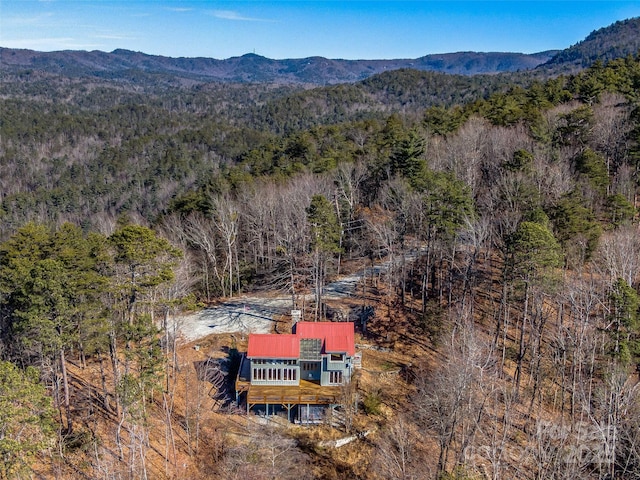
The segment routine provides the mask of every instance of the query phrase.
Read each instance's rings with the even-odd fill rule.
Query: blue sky
[[[552,49],[563,49],[581,40],[591,32],[619,20],[640,16],[640,1],[492,1],[377,1],[355,0],[306,1],[295,0],[275,1],[248,0],[232,1],[196,0],[0,0],[0,46],[44,51],[63,50],[94,50],[111,51],[118,48],[174,57],[208,57],[221,59],[253,52],[274,59],[320,56],[331,58],[360,59],[415,58],[428,54],[467,51],[503,51],[531,53]]]

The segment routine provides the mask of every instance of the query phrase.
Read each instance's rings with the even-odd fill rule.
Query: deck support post
[[[281,406],[287,410],[287,416],[288,422],[291,422],[291,412],[292,404],[290,403],[286,403],[285,405],[284,401]]]

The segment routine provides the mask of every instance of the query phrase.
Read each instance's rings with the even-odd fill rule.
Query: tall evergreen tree
[[[638,330],[638,325],[640,318],[640,299],[637,292],[620,277],[612,286],[609,297],[610,303],[610,325],[609,329],[613,344],[611,348],[611,352],[612,356],[624,364],[628,364],[633,358],[640,355],[640,333]]]
[[[37,369],[30,367],[23,371],[10,362],[0,361],[0,478],[4,480],[25,478],[28,473],[30,464],[38,453],[53,446],[55,442],[53,422],[53,410],[51,400],[45,388],[39,381]]]
[[[313,195],[307,211],[307,219],[309,223],[311,236],[310,245],[313,257],[313,278],[315,297],[314,316],[317,321],[323,314],[322,299],[327,273],[328,260],[340,250],[340,225],[334,207],[324,195]]]
[[[560,247],[549,227],[543,223],[524,221],[508,239],[506,243],[509,254],[508,268],[522,294],[522,305],[523,315],[520,323],[517,361],[515,379],[515,391],[517,396],[520,385],[524,358],[528,349],[527,332],[530,321],[530,308],[533,303],[540,300],[542,292],[548,289],[550,283],[553,279],[552,270],[562,265],[562,255]],[[542,337],[542,331],[536,332],[538,338]],[[537,322],[541,327],[544,323]]]
[[[69,433],[72,429],[69,385],[66,366],[66,353],[80,344],[79,331],[88,334],[88,326],[83,323],[85,319],[99,315],[101,308],[96,302],[105,284],[104,279],[97,270],[98,253],[76,226],[65,224],[56,232],[51,232],[43,225],[27,224],[0,247],[0,288],[5,294],[2,301],[10,314],[10,333],[18,349],[15,355],[27,364],[41,364],[48,361],[56,365],[62,382],[55,381],[55,385],[62,385],[63,392],[61,396],[66,418],[66,429]]]

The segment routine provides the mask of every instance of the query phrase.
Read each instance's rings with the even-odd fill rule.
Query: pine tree
[[[10,362],[0,361],[0,479],[24,478],[22,474],[27,474],[31,462],[36,454],[53,446],[55,442],[53,422],[53,410],[50,399],[45,388],[39,381],[37,369],[30,367],[23,371]]]

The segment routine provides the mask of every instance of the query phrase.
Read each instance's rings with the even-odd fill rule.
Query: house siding
[[[321,361],[301,361],[294,363],[290,360],[258,359],[251,359],[251,383],[258,385],[299,385],[301,379],[320,382],[321,386],[333,386],[347,383],[350,379],[353,369],[351,358],[343,353],[343,360],[339,362],[332,361],[330,355],[322,355]]]
[[[343,361],[339,362],[331,361],[331,355],[325,355],[323,359],[323,367],[320,382],[322,386],[330,386],[341,385],[349,382],[352,374],[351,358],[347,355],[343,355]]]

